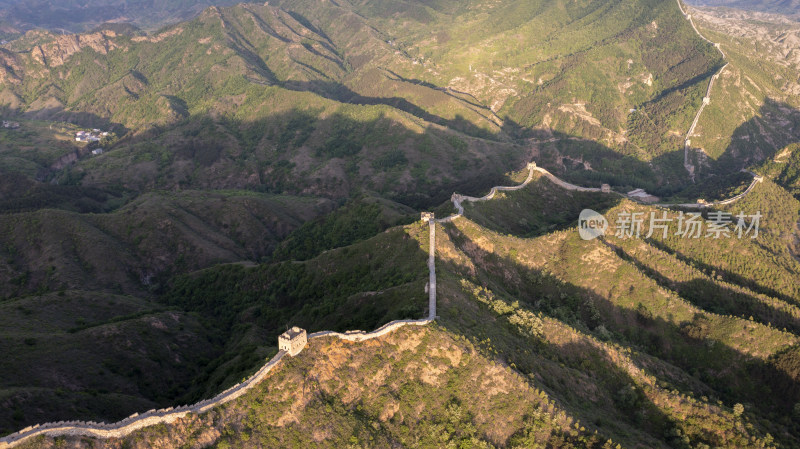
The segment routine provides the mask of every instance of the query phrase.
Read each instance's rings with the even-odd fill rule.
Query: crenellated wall
[[[684,154],[684,166],[694,181],[695,167],[689,161],[689,151],[691,148],[691,138],[694,134],[695,129],[706,106],[710,103],[712,90],[715,82],[728,66],[727,62],[717,73],[713,75],[709,83],[706,95],[685,137]],[[691,15],[688,11],[684,10],[680,0],[676,0],[681,12],[690,23],[695,32],[700,38],[713,45],[720,53],[723,59],[726,59],[726,55],[722,49],[720,44],[713,42],[705,37],[696,26]]]
[[[61,421],[28,427],[8,436],[0,438],[0,449],[10,449],[29,439],[41,435],[56,436],[79,436],[101,438],[123,438],[140,429],[159,424],[169,424],[191,413],[199,414],[238,398],[266,378],[269,373],[286,355],[286,351],[280,351],[248,379],[227,389],[214,397],[194,404],[149,411],[141,414],[136,413],[121,421],[111,424],[80,421]],[[436,317],[436,288],[435,249],[436,223],[448,222],[463,215],[464,211],[461,201],[479,202],[493,199],[498,191],[514,191],[522,189],[532,181],[535,172],[541,173],[551,181],[567,190],[591,192],[601,192],[601,188],[591,188],[576,186],[564,181],[532,162],[528,164],[529,174],[525,181],[519,185],[510,187],[498,186],[492,188],[488,195],[478,198],[453,194],[452,201],[458,213],[438,220],[431,214],[425,216],[430,232],[428,265],[430,276],[428,288],[429,294],[429,316],[425,319],[392,321],[371,332],[355,330],[342,333],[333,331],[320,331],[308,335],[309,340],[328,337],[337,338],[356,343],[380,337],[407,325],[422,326],[432,323]],[[713,205],[722,205],[731,203],[747,195],[762,178],[753,173],[754,181],[745,192],[731,199],[709,204],[661,204],[655,206],[707,207]]]
[[[212,398],[194,404],[157,410],[151,410],[141,414],[136,413],[121,421],[111,424],[81,421],[62,421],[27,427],[13,434],[0,438],[0,449],[8,449],[14,447],[31,438],[41,435],[53,437],[62,436],[77,436],[101,438],[122,438],[142,428],[160,424],[170,424],[190,413],[201,414],[215,407],[238,398],[265,379],[267,375],[282,359],[287,353],[281,350],[252,376],[246,380],[229,388]],[[429,286],[430,310],[428,319],[410,320],[398,320],[390,322],[371,332],[356,330],[343,333],[331,331],[322,331],[308,335],[309,340],[328,337],[337,338],[352,342],[361,342],[383,336],[400,328],[409,325],[421,326],[430,324],[436,317],[435,239],[435,220],[428,220],[430,232],[429,257],[428,263],[431,281]]]

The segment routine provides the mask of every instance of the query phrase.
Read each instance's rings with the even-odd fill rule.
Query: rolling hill
[[[292,324],[314,331],[373,329],[391,320],[425,317],[429,306],[428,227],[414,221],[421,210],[435,210],[439,218],[453,212],[450,194],[484,195],[491,185],[520,183],[526,174],[514,171],[532,160],[571,183],[622,192],[638,188],[675,201],[715,200],[739,194],[753,180],[746,167],[766,176],[744,197],[721,211],[764,215],[758,239],[688,239],[669,235],[627,240],[610,234],[590,242],[580,239],[574,222],[583,208],[600,211],[613,223],[627,212],[666,214],[677,221],[680,211],[634,202],[617,193],[567,191],[540,176],[518,191],[501,191],[490,201],[464,204],[465,216],[436,225],[437,321],[429,326],[403,330],[360,344],[318,337],[297,358],[285,358],[256,389],[228,404],[106,441],[72,436],[26,441],[27,447],[309,447],[794,447],[800,444],[798,346],[800,331],[800,204],[797,197],[798,81],[792,46],[795,25],[723,10],[689,9],[704,35],[721,44],[722,53],[693,29],[677,2],[649,0],[281,1],[208,8],[196,17],[146,34],[112,26],[69,36],[34,30],[0,47],[0,114],[21,127],[0,130],[0,340],[9,361],[0,368],[0,433],[48,420],[114,420],[135,412],[209,398],[251,374],[276,352],[276,337]],[[717,81],[691,138],[696,182],[684,168],[684,139],[713,79]],[[76,130],[96,127],[114,135],[89,145],[73,141]]]
[[[583,157],[593,164],[608,159],[607,170],[623,176],[627,159],[639,163],[658,184],[678,185],[684,180],[681,138],[701,101],[707,81],[723,63],[714,48],[694,34],[676,6],[667,2],[627,0],[619,2],[586,1],[563,9],[555,2],[509,2],[497,7],[476,2],[473,8],[447,1],[431,6],[417,2],[338,5],[333,3],[295,2],[208,9],[194,20],[169,27],[147,36],[128,36],[105,30],[76,36],[40,35],[27,37],[29,52],[9,49],[3,53],[5,88],[1,95],[10,111],[41,119],[64,120],[112,129],[125,137],[99,162],[75,167],[85,174],[84,185],[108,184],[108,178],[121,179],[131,188],[183,185],[237,188],[271,184],[266,178],[320,179],[300,186],[301,191],[332,191],[346,196],[353,184],[362,184],[397,197],[423,195],[417,203],[463,186],[489,174],[497,176],[518,164],[525,154],[520,139],[559,140],[557,155]],[[160,160],[157,172],[136,162]],[[120,166],[144,178],[135,185]],[[438,164],[442,150],[456,164]],[[186,176],[198,169],[203,173],[196,180]],[[210,180],[211,171],[224,177]],[[597,143],[608,149],[596,152]]]
[[[765,211],[760,238],[708,240],[676,237],[642,239],[607,236],[591,241],[581,240],[575,227],[543,232],[537,217],[555,204],[572,203],[601,210],[613,224],[622,213],[662,211],[607,194],[565,191],[541,176],[520,191],[502,193],[493,200],[468,206],[463,217],[436,225],[437,322],[425,327],[409,326],[375,339],[358,343],[317,336],[299,356],[283,359],[263,381],[238,399],[200,414],[189,414],[170,423],[140,429],[127,436],[105,440],[67,436],[30,439],[19,447],[55,447],[58,443],[84,447],[184,447],[192,445],[306,447],[439,447],[458,444],[468,447],[674,447],[794,447],[797,443],[797,350],[800,313],[796,280],[800,265],[785,241],[799,230],[786,231],[800,216],[800,203],[767,179],[729,211]],[[427,227],[418,223],[403,229],[421,248],[427,244]]]

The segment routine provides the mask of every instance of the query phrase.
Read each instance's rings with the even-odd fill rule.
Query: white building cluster
[[[109,132],[106,132],[99,129],[93,129],[90,131],[78,131],[75,135],[75,140],[78,142],[98,142],[104,137],[109,136]]]

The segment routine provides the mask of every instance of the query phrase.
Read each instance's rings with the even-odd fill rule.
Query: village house
[[[16,129],[20,127],[20,125],[18,122],[8,121],[4,120],[2,123],[3,128],[12,129]]]
[[[91,151],[93,152],[90,152],[94,155],[99,155],[103,154],[103,150],[102,148],[98,148]]]
[[[295,326],[290,329],[279,336],[279,350],[283,350],[293,357],[300,353],[307,343],[307,334],[305,330]]]
[[[110,134],[108,132],[104,132],[98,129],[93,129],[91,132],[87,131],[80,131],[76,132],[75,136],[75,140],[79,142],[97,142],[101,141],[102,137],[106,137]]]

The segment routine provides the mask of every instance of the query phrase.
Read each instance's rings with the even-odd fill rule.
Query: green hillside
[[[531,218],[569,200],[603,211],[613,224],[621,212],[657,210],[624,200],[609,203],[607,198],[552,191],[546,197],[531,194],[549,189],[541,181],[492,201],[471,206],[464,217],[437,226],[438,321],[421,329],[413,325],[370,342],[350,343],[332,339],[314,339],[298,357],[283,360],[264,381],[241,398],[203,414],[191,414],[173,424],[145,428],[115,443],[138,448],[169,440],[168,448],[201,444],[217,447],[252,447],[256,445],[283,447],[385,447],[390,444],[418,447],[636,447],[673,448],[706,447],[795,447],[798,440],[797,344],[800,327],[800,299],[796,283],[800,265],[784,244],[786,220],[798,220],[800,204],[767,180],[734,209],[750,213],[756,208],[764,212],[764,226],[758,239],[623,239],[610,233],[598,240],[583,241],[565,216],[558,231],[541,234],[541,223],[531,220],[529,226],[510,220],[509,210],[528,211]],[[88,448],[99,441],[85,438],[40,438],[21,447],[56,447],[59,443]],[[293,320],[314,331],[313,313],[303,312]],[[515,230],[497,232],[473,221],[473,217],[499,228],[516,225]],[[340,250],[357,259],[366,246],[358,245]],[[412,236],[425,227],[415,225],[406,229]]]
[[[694,34],[674,3],[639,0],[613,2],[585,1],[562,8],[555,2],[508,2],[498,6],[388,2],[342,5],[326,2],[294,2],[207,9],[198,19],[168,27],[146,37],[100,32],[80,37],[77,47],[61,35],[46,39],[31,52],[6,52],[4,101],[12,110],[41,118],[62,119],[115,130],[124,137],[106,157],[76,165],[85,185],[105,184],[115,178],[132,188],[191,186],[289,188],[278,179],[291,175],[301,188],[347,195],[353,183],[404,196],[424,194],[424,198],[452,190],[457,184],[501,173],[519,162],[524,153],[522,137],[561,139],[558,152],[597,154],[576,136],[603,144],[608,156],[652,164],[658,184],[683,179],[681,138],[700,102],[707,80],[722,64],[718,52]]]
[[[792,24],[726,12],[689,9],[703,34],[720,44],[725,56],[697,33],[673,0],[277,1],[208,8],[196,17],[147,33],[116,24],[74,35],[34,30],[0,46],[0,118],[20,124],[0,129],[0,353],[0,435],[40,422],[73,419],[113,421],[136,412],[206,399],[243,380],[277,352],[277,336],[293,325],[314,331],[372,330],[392,320],[428,315],[428,226],[418,221],[421,211],[434,210],[439,218],[455,213],[450,194],[485,195],[491,186],[520,184],[529,173],[518,170],[531,160],[568,182],[594,188],[609,183],[614,193],[568,191],[536,173],[520,191],[501,191],[490,201],[464,203],[464,216],[436,226],[437,322],[360,343],[315,338],[300,356],[284,359],[262,384],[233,402],[119,439],[39,438],[22,447],[317,447],[787,448],[800,446],[800,190],[798,66],[790,47],[800,31]],[[620,194],[640,187],[668,202],[717,201],[741,194],[754,180],[744,168],[764,176],[745,197],[729,205],[702,210],[701,223],[707,228],[715,212],[763,214],[758,238],[683,238],[671,232],[629,240],[610,233],[591,242],[580,239],[575,225],[584,208],[602,212],[612,225],[627,212],[666,214],[676,223],[681,211],[637,203]],[[713,77],[723,67],[688,145],[693,177],[684,166],[684,141]],[[200,2],[154,3],[154,14],[169,17]],[[111,133],[97,142],[77,142],[75,132],[94,128]]]
[[[715,42],[720,42],[730,64],[722,74],[715,85],[711,103],[705,110],[692,139],[692,147],[702,148],[700,170],[709,173],[726,173],[773,158],[786,146],[800,141],[800,121],[797,71],[800,61],[795,60],[793,36],[799,32],[800,26],[775,16],[757,17],[740,12],[731,13],[724,9],[697,10],[695,16],[706,35]]]
[[[360,243],[326,253],[305,262],[287,262],[268,264],[225,264],[172,278],[169,286],[139,293],[139,297],[110,293],[88,282],[78,288],[9,297],[0,302],[2,349],[8,356],[0,372],[0,428],[4,434],[34,423],[70,418],[115,420],[145,409],[186,403],[209,397],[244,378],[277,352],[276,339],[290,323],[316,330],[372,329],[394,319],[416,318],[426,312],[427,298],[423,290],[428,277],[417,225],[405,229],[397,228]],[[48,269],[49,283],[62,271]],[[101,279],[103,270],[99,266],[91,272]],[[7,285],[20,289],[14,280]]]

